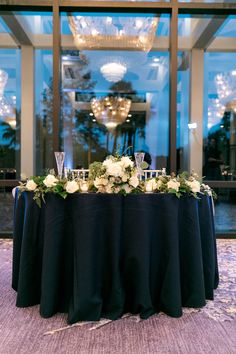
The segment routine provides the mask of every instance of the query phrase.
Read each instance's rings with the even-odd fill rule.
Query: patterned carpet
[[[198,354],[204,353],[231,354],[236,354],[236,240],[217,240],[220,275],[220,284],[215,293],[215,301],[209,301],[203,309],[185,309],[182,317],[178,319],[169,317],[163,314],[154,315],[147,320],[142,320],[137,316],[128,316],[116,321],[101,321],[97,323],[82,323],[67,327],[65,314],[58,314],[48,319],[41,318],[39,314],[39,307],[35,306],[23,309],[15,307],[16,294],[11,288],[11,270],[12,240],[0,240],[0,354],[16,353],[23,354],[48,353],[117,354],[133,353],[138,354],[159,353],[163,354],[167,353]]]

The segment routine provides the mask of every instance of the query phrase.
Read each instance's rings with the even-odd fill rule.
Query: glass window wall
[[[151,168],[161,168],[167,166],[169,151],[168,143],[169,139],[169,15],[137,14],[98,14],[93,13],[85,14],[72,13],[61,15],[62,41],[61,63],[62,67],[62,107],[61,140],[62,148],[66,153],[66,164],[68,168],[82,167],[87,169],[91,162],[96,160],[100,161],[110,154],[114,154],[118,150],[122,153],[126,152],[133,156],[135,151],[144,151]]]
[[[52,13],[28,12],[0,12],[0,179],[19,179],[22,173],[30,176],[36,173],[42,173],[43,168],[53,166],[50,157],[52,153],[52,102],[47,103],[49,99],[48,91],[51,87],[52,77]],[[12,231],[13,209],[13,200],[10,187],[1,186],[0,191],[0,233],[7,233]],[[44,101],[47,96],[47,102]]]

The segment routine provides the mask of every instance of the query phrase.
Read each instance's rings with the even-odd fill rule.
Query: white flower
[[[200,191],[200,182],[194,179],[191,181],[186,181],[186,183],[191,189],[193,193],[201,192]]]
[[[168,189],[172,189],[177,191],[178,192],[180,184],[176,179],[170,179],[172,180],[168,181],[167,185]]]
[[[116,186],[114,189],[114,193],[116,193],[116,194],[120,192],[120,186]]]
[[[53,187],[57,184],[58,180],[54,175],[48,174],[50,175],[47,175],[45,179],[43,181],[44,185],[49,188],[49,187]]]
[[[122,182],[127,182],[128,178],[127,174],[124,174],[122,177]]]
[[[12,190],[12,194],[13,198],[15,198],[16,192],[17,187],[14,187]]]
[[[107,172],[107,174],[115,177],[122,177],[124,173],[122,167],[118,162],[113,162],[115,163],[109,164],[106,166]]]
[[[65,188],[66,186],[65,190],[66,188],[67,193],[72,193],[76,192],[79,188],[78,184],[77,182],[73,180],[74,181],[69,181],[67,182]]]
[[[106,186],[108,184],[108,180],[106,178],[102,177],[96,177],[94,181],[94,186],[97,188],[101,188],[99,187]]]
[[[29,191],[33,191],[37,188],[37,184],[31,179],[32,180],[28,180],[26,184],[26,189]]]
[[[134,163],[128,156],[122,156],[121,159],[121,161],[120,161],[124,168],[131,167],[133,167]]]
[[[112,164],[113,164],[113,160],[110,158],[106,158],[108,159],[104,160],[102,164],[103,164],[103,166],[107,167],[108,166]]]
[[[124,189],[126,193],[130,193],[132,189],[127,183],[123,185],[122,187],[123,191]]]
[[[106,193],[113,193],[113,185],[111,184],[107,184],[105,188]]]
[[[27,179],[27,175],[25,173],[21,173],[20,175],[20,179],[23,181],[25,181]]]
[[[129,185],[135,188],[139,185],[139,180],[137,176],[133,175],[129,180]]]
[[[210,196],[212,196],[212,191],[210,187],[208,186],[210,185],[202,184],[201,186],[201,190],[202,188],[204,192],[205,192]]]

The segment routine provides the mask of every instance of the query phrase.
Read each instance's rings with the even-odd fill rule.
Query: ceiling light
[[[124,123],[128,115],[131,105],[131,100],[123,97],[115,97],[111,97],[95,98],[91,100],[91,107],[93,112],[96,119],[99,123],[104,125],[110,130],[114,129],[120,124]],[[113,106],[112,110],[111,111],[110,106]]]
[[[108,44],[113,48],[119,48],[121,49],[126,48],[145,51],[148,52],[152,47],[155,36],[157,31],[158,19],[157,17],[138,17],[128,16],[130,17],[122,16],[113,17],[107,16],[75,16],[69,15],[69,23],[74,39],[75,45],[80,49],[87,49],[91,48],[96,49],[103,48]]]
[[[118,62],[110,62],[108,63],[103,65],[100,69],[101,72],[105,79],[110,82],[116,82],[121,81],[127,71],[127,69],[125,65]]]

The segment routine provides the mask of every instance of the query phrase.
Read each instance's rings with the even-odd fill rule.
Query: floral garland
[[[177,176],[173,174],[166,176],[161,175],[155,178],[150,178],[144,181],[138,178],[138,172],[132,160],[127,156],[116,156],[109,156],[102,162],[95,162],[90,165],[89,172],[89,176],[87,181],[78,177],[74,178],[70,175],[66,178],[59,179],[52,170],[47,176],[33,176],[25,182],[20,182],[18,195],[25,191],[34,192],[34,199],[39,207],[41,207],[41,201],[45,201],[45,195],[50,192],[59,195],[65,199],[69,194],[85,192],[108,193],[122,194],[137,193],[170,193],[174,194],[179,198],[186,193],[198,198],[198,193],[206,194],[210,196],[216,197],[215,193],[209,186],[202,183],[196,174],[189,175],[185,172]]]

